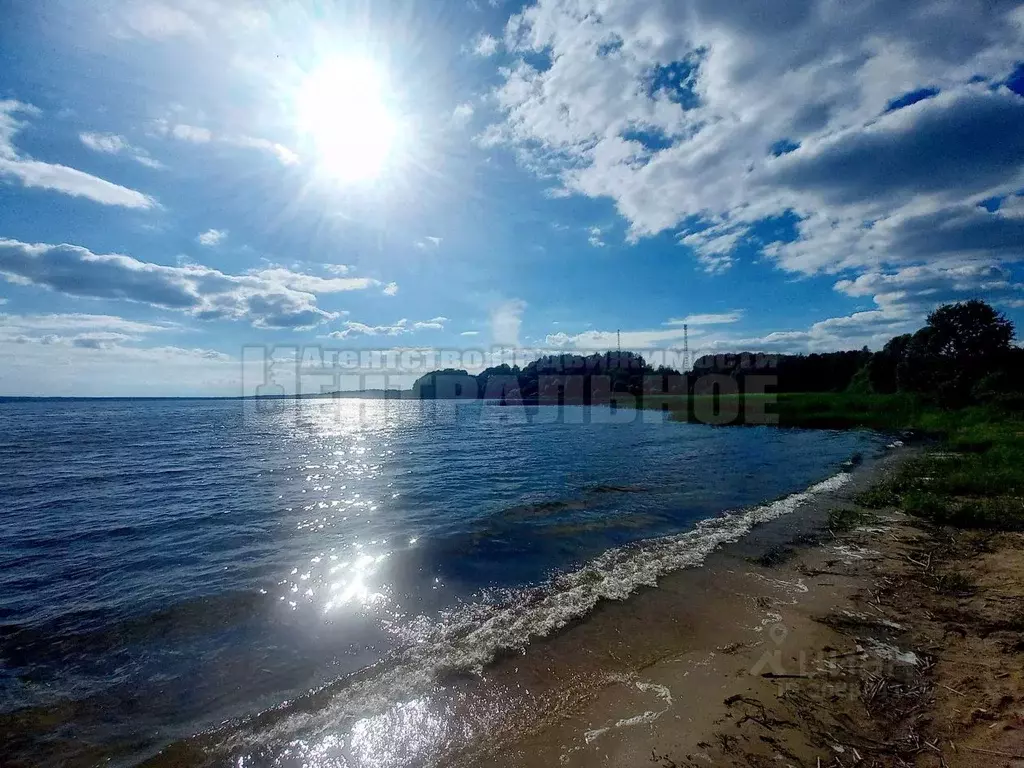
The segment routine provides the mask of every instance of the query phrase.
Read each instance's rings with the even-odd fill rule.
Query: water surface
[[[333,745],[337,757],[320,765],[395,765],[424,759],[416,750],[358,750],[358,724],[417,703],[453,673],[480,671],[494,654],[585,615],[600,598],[623,597],[668,569],[696,562],[723,534],[699,522],[799,492],[836,474],[853,452],[878,452],[884,441],[870,433],[710,427],[666,422],[662,415],[576,407],[523,410],[479,402],[337,401],[65,401],[0,403],[0,708],[9,757],[56,763],[67,760],[133,762],[229,720],[208,743],[267,762],[310,762],[308,744]],[[242,724],[245,717],[285,703],[281,716]]]

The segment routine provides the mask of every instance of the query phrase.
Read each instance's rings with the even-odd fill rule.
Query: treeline
[[[609,352],[587,355],[561,354],[542,357],[522,368],[505,364],[488,368],[474,376],[465,370],[447,369],[422,376],[414,385],[415,398],[492,399],[521,402],[607,402],[617,392],[641,398],[645,395],[694,395],[741,392],[803,393],[856,391],[881,393],[912,392],[953,407],[979,401],[1020,399],[1024,369],[1024,350],[1014,346],[1015,330],[1011,322],[983,301],[972,301],[944,306],[929,315],[926,326],[917,332],[892,338],[880,351],[859,350],[801,355],[781,355],[750,352],[700,357],[688,373],[663,366],[653,367],[641,355],[631,352]]]
[[[588,403],[603,398],[606,393],[629,393],[639,397],[643,393],[646,379],[660,374],[666,378],[683,376],[677,371],[663,366],[655,369],[642,356],[632,352],[608,352],[586,356],[567,354],[544,356],[522,367],[505,364],[491,367],[474,376],[461,369],[446,369],[427,374],[416,381],[413,388],[415,397],[423,399],[446,398],[471,399],[479,398],[522,401],[556,401]]]
[[[1002,401],[1007,404],[1023,404],[1024,349],[1014,346],[1015,328],[1011,321],[983,301],[973,300],[941,307],[929,315],[926,326],[915,333],[894,337],[880,351],[873,354],[851,383],[850,389],[882,393],[905,392],[918,393],[945,406],[956,407],[978,402]]]
[[[773,392],[839,392],[847,389],[854,377],[870,361],[871,353],[866,348],[859,351],[847,351],[801,355],[770,355],[755,353],[747,353],[705,356],[694,362],[691,377],[697,382],[710,374],[725,375],[736,381],[740,391],[748,392],[747,377],[756,377],[759,385],[765,375],[774,377]]]

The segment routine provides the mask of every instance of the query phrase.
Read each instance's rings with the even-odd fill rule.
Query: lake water
[[[711,427],[668,422],[663,415],[584,407],[520,409],[479,402],[309,401],[68,401],[0,403],[0,731],[0,763],[134,763],[168,747],[189,763],[200,753],[214,763],[249,755],[246,764],[397,765],[422,763],[431,744],[417,708],[455,677],[478,674],[496,654],[521,648],[588,614],[601,599],[618,599],[674,569],[697,565],[717,544],[740,536],[757,520],[790,512],[802,496],[767,505],[787,495],[828,490],[852,453],[881,453],[885,440],[871,433]],[[390,742],[369,731],[383,722]]]

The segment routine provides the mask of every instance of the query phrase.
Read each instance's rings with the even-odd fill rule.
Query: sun
[[[300,87],[296,101],[296,117],[299,129],[313,144],[320,167],[331,176],[345,182],[365,182],[374,180],[382,174],[392,156],[398,132],[397,121],[387,105],[388,85],[380,70],[370,60],[355,58],[339,58],[326,63],[310,73]]]

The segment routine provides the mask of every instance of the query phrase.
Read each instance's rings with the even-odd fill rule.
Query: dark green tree
[[[890,394],[897,391],[897,369],[904,356],[912,338],[912,334],[904,334],[890,339],[881,350],[872,356],[866,368],[866,373],[871,392]]]
[[[984,301],[972,300],[943,306],[929,315],[927,325],[912,336],[897,367],[896,373],[899,389],[933,395],[942,404],[955,407],[967,403],[976,384],[1004,366],[1010,355],[1015,334],[1012,322]]]

